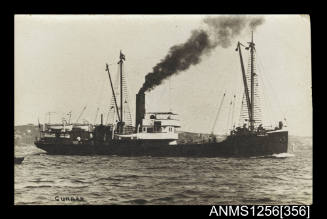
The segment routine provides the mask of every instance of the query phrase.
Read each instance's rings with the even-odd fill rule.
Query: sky
[[[111,90],[105,64],[108,63],[113,77],[117,76],[120,49],[125,55],[124,69],[127,77],[129,101],[133,122],[135,114],[135,95],[143,84],[145,76],[158,62],[164,58],[172,46],[185,42],[191,36],[191,31],[204,27],[203,19],[209,15],[15,15],[15,115],[15,126],[30,123],[37,124],[38,120],[43,123],[48,121],[47,112],[57,112],[51,115],[51,121],[58,121],[70,111],[72,111],[72,121],[76,120],[85,105],[87,107],[81,118],[94,122],[97,109],[106,116],[111,100]],[[264,85],[262,105],[268,109],[264,112],[266,121],[278,121],[286,118],[288,130],[291,135],[312,136],[311,44],[310,31],[310,19],[308,15],[261,15],[264,19],[264,23],[257,27],[254,33],[257,55],[257,65],[260,85]],[[209,54],[203,56],[200,63],[168,79],[151,91],[146,93],[146,111],[166,111],[171,110],[179,115],[183,131],[210,133],[223,93],[227,91],[217,125],[213,129],[216,134],[225,132],[230,120],[238,121],[243,89],[239,56],[235,49],[238,40],[245,45],[251,40],[251,29],[245,29],[232,42],[232,46],[225,48],[217,47]],[[236,94],[235,108],[231,108],[229,104]],[[247,51],[243,49],[244,59],[247,67]]]

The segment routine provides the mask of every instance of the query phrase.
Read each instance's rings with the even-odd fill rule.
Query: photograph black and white
[[[261,14],[207,15],[61,15],[15,14],[14,22],[14,205],[21,205],[312,205],[312,105],[311,56],[311,31],[309,15],[265,15]]]

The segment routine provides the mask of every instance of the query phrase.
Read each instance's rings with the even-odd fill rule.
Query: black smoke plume
[[[158,85],[159,85],[166,79],[173,75],[186,70],[191,66],[200,63],[203,55],[208,55],[212,50],[218,46],[225,48],[229,47],[235,37],[239,36],[244,29],[248,27],[253,30],[259,25],[261,25],[264,21],[263,17],[243,16],[233,16],[206,17],[203,21],[205,28],[198,30],[193,30],[189,39],[184,43],[177,45],[171,47],[165,58],[160,61],[157,65],[153,67],[153,71],[149,73],[145,76],[145,81],[138,93],[143,93],[151,90]]]

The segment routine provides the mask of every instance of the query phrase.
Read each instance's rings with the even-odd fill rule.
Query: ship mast
[[[251,42],[249,42],[249,46],[251,57],[251,108],[250,125],[250,130],[254,130],[254,73],[254,64],[253,66],[254,58],[254,53],[255,45],[253,41],[253,30],[252,33]]]
[[[241,49],[240,45],[245,46],[239,42],[238,43],[236,50],[237,51],[239,52],[241,67],[243,80],[245,93],[246,100],[248,112],[250,122],[252,120],[251,103],[247,82],[246,74],[245,72],[243,60],[241,50]]]
[[[253,131],[254,129],[254,121],[255,123],[254,116],[254,95],[255,97],[254,90],[254,78],[255,74],[254,69],[254,55],[255,45],[253,41],[253,30],[252,33],[251,42],[248,42],[249,46],[244,49],[248,50],[250,49],[250,86],[251,90],[249,95],[249,91],[243,61],[240,45],[245,46],[239,42],[237,46],[236,51],[239,51],[241,66],[243,79],[245,94],[248,112],[250,124],[250,130]]]
[[[125,56],[123,55],[121,51],[120,52],[120,61],[118,63],[120,66],[120,108],[121,122],[123,122],[123,77],[122,73],[123,74],[122,70],[123,60],[125,60]]]
[[[110,113],[111,109],[114,109],[113,116],[114,116],[113,120],[115,120],[115,116],[117,115],[118,119],[118,121],[112,121],[112,125],[116,124],[117,128],[114,129],[120,134],[124,134],[129,133],[132,126],[131,116],[130,114],[128,102],[128,95],[126,81],[126,76],[123,71],[123,64],[126,59],[125,60],[125,56],[120,50],[120,54],[118,63],[118,70],[117,85],[120,85],[120,89],[119,86],[118,86],[114,88],[109,70],[108,64],[106,64],[106,70],[108,73],[109,78],[112,91],[112,98],[110,108],[108,114],[108,118]],[[118,92],[116,97],[115,90],[120,90],[120,94],[119,95],[120,99],[118,99]]]
[[[106,70],[108,73],[109,78],[112,91],[114,101],[115,105],[118,118],[119,121],[121,121],[121,117],[120,117],[117,103],[116,98],[116,97],[113,85],[111,78],[111,76],[109,70],[109,66],[110,65],[106,64]]]
[[[120,51],[120,57],[119,57],[120,59],[118,63],[120,67],[120,126],[121,124],[120,129],[120,133],[123,133],[124,120],[123,119],[123,63],[125,59],[125,55]]]

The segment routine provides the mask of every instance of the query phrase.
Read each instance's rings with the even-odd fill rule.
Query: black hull
[[[249,135],[245,136],[230,136],[224,141],[216,143],[190,144],[168,145],[168,142],[162,141],[155,141],[149,140],[145,141],[135,140],[120,140],[115,142],[105,143],[94,143],[90,142],[81,144],[77,144],[69,143],[61,144],[54,142],[45,142],[39,141],[34,143],[38,148],[45,150],[48,154],[59,155],[106,155],[129,156],[142,156],[165,157],[242,157],[261,156],[282,153],[286,153],[288,150],[288,131],[280,131],[278,132],[274,132],[264,136]]]

